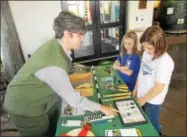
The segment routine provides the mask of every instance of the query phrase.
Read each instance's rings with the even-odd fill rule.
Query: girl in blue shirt
[[[134,31],[130,31],[125,35],[123,36],[121,46],[121,50],[120,54],[117,58],[113,65],[113,68],[118,71],[118,72],[120,76],[124,81],[127,85],[130,91],[132,92],[134,88],[136,81],[140,66],[140,59],[138,55],[136,54],[137,48],[138,39],[137,35]]]

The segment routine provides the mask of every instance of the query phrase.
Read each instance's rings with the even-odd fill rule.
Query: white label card
[[[174,10],[174,8],[173,7],[169,7],[168,9],[167,7],[167,15],[169,15],[173,14]]]

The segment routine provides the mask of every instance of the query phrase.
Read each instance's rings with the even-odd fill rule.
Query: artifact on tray
[[[81,84],[75,87],[75,90],[81,93],[79,94],[82,96],[93,96],[93,88],[92,83],[87,82],[82,84]]]
[[[111,98],[102,99],[102,102],[113,101],[125,99],[130,99],[132,97],[129,95],[124,95],[126,96],[122,96]],[[131,94],[130,92],[129,94]]]
[[[79,94],[82,96],[93,96],[93,88],[80,88],[78,89],[75,90],[81,93]]]
[[[112,70],[111,66],[107,66],[107,68],[106,66],[104,70],[105,74],[112,74]]]
[[[78,89],[83,88],[88,88],[92,87],[92,84],[88,82],[81,84],[74,88]]]
[[[85,110],[81,108],[76,107],[78,108],[72,107],[68,104],[67,103],[67,102],[63,100],[62,103],[61,110],[62,114],[61,112],[62,115],[60,116],[64,117],[75,116],[84,115],[85,114]]]
[[[83,65],[79,63],[74,63],[71,70],[71,73],[83,73],[90,72],[91,71],[91,67],[89,66]]]
[[[129,92],[127,85],[123,85],[125,86],[109,86],[104,89],[108,89],[114,91],[127,92]]]

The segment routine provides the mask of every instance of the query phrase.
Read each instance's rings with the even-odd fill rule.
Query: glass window
[[[90,55],[94,55],[94,51],[93,40],[93,32],[91,31],[87,31],[85,35],[84,34],[84,39],[79,49],[74,50],[74,54],[75,58],[82,57]]]
[[[91,25],[92,23],[92,6],[90,1],[67,1],[67,5],[68,9],[67,10],[74,13],[76,15],[84,19],[86,24],[87,25]]]
[[[101,41],[102,49],[102,53],[110,52],[114,52],[119,50],[119,27],[114,27],[116,28],[110,28],[102,29],[101,32]]]
[[[108,23],[115,22],[119,22],[120,5],[120,1],[100,1],[100,19],[101,23]]]

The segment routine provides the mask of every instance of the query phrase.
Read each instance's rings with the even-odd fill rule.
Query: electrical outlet
[[[136,28],[139,28],[144,27],[145,23],[145,16],[143,15],[136,15],[135,18],[135,22]]]
[[[177,24],[184,24],[184,18],[180,18],[182,19],[177,19]]]

